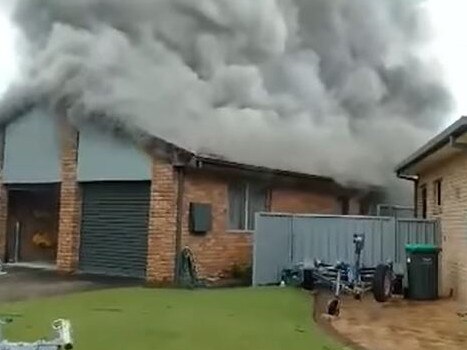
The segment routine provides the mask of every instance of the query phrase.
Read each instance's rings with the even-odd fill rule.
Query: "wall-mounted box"
[[[192,234],[204,234],[208,232],[212,229],[212,204],[194,203],[190,203],[189,218],[189,229]]]

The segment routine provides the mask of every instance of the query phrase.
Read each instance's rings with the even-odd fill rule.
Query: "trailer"
[[[324,288],[331,289],[333,293],[333,297],[329,300],[326,311],[329,315],[338,316],[340,312],[342,293],[349,294],[355,298],[360,300],[366,293],[372,292],[374,299],[378,302],[384,303],[390,299],[397,283],[398,277],[394,272],[392,262],[381,263],[374,267],[363,267],[361,263],[361,255],[364,248],[365,238],[364,234],[354,234],[353,243],[355,247],[355,259],[353,263],[339,262],[331,264],[317,260],[315,260],[312,266],[307,266],[303,263],[293,267],[294,268],[284,270],[281,284],[292,284],[304,286],[307,289]]]

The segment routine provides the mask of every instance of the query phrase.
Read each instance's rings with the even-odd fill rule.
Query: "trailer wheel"
[[[373,293],[375,300],[381,303],[386,302],[391,297],[392,291],[392,272],[388,265],[384,264],[379,264],[376,268],[373,280]]]

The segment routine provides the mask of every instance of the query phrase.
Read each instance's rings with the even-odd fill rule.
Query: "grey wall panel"
[[[4,183],[48,183],[60,181],[60,139],[58,127],[52,115],[44,109],[36,109],[10,123],[6,128],[5,133],[4,160]]]
[[[266,285],[275,283],[280,280],[280,276],[282,271],[285,266],[290,266],[291,262],[291,226],[291,218],[287,216],[264,217],[257,214],[256,224],[260,226],[260,230],[255,231],[254,239],[253,254],[253,285]]]
[[[87,128],[80,129],[79,140],[78,165],[78,181],[82,182],[97,181],[130,181],[151,180],[151,159],[144,151],[139,149],[129,140],[120,139],[108,133]]]
[[[390,261],[394,262],[396,272],[403,271],[406,259],[405,248],[406,243],[429,243],[440,244],[440,232],[437,221],[429,220],[401,219],[386,217],[313,215],[294,215],[266,213],[257,214],[255,236],[253,285],[270,284],[280,282],[280,271],[292,265],[299,264],[311,265],[317,259],[333,264],[339,261],[354,262],[354,253],[353,234],[365,234],[365,245],[362,255],[362,262],[365,266],[373,267],[380,263]]]

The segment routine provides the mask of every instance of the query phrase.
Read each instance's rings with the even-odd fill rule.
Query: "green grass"
[[[298,350],[305,349],[310,350],[339,349],[316,329],[312,321],[311,301],[309,296],[297,290],[277,288],[256,289],[200,290],[196,291],[129,288],[89,292],[67,296],[2,305],[0,309],[0,314],[14,314],[18,315],[13,324],[7,326],[6,335],[10,340],[32,340],[49,334],[49,323],[56,318],[67,318],[71,320],[77,349],[90,350],[123,349],[154,350],[208,350],[212,349],[227,350]]]

